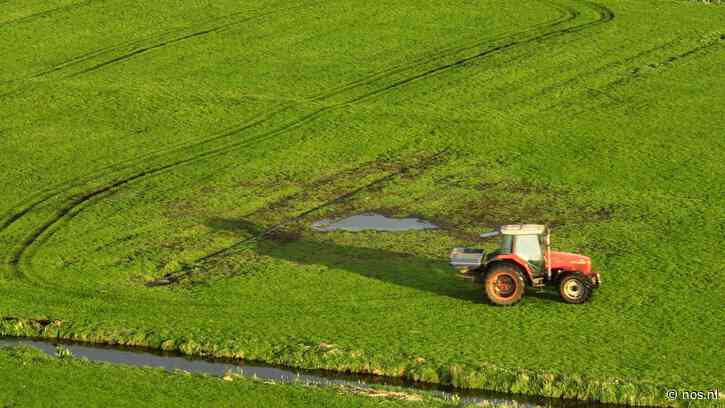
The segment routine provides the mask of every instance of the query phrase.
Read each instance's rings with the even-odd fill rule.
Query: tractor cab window
[[[514,250],[516,255],[527,261],[540,261],[543,259],[543,255],[538,235],[517,235],[515,241]]]
[[[502,235],[501,244],[501,253],[504,254],[509,254],[513,252],[513,236],[511,235]]]

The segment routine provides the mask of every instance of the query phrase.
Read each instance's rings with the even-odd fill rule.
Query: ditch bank
[[[85,358],[93,362],[101,362],[134,366],[160,368],[171,372],[179,370],[187,372],[221,377],[238,376],[279,383],[297,383],[320,386],[338,386],[368,389],[379,387],[395,387],[401,391],[414,392],[423,392],[444,400],[457,401],[463,404],[478,404],[484,406],[502,406],[522,408],[616,408],[620,405],[578,400],[526,397],[488,391],[459,389],[433,384],[407,381],[399,378],[374,375],[347,374],[324,370],[303,370],[265,364],[257,362],[237,361],[229,359],[202,358],[192,357],[176,352],[167,352],[138,347],[102,345],[55,339],[4,337],[0,338],[0,347],[31,346],[51,356],[70,352],[74,357]]]
[[[496,400],[528,404],[534,407],[583,407],[614,408],[622,405],[688,407],[710,406],[697,401],[668,400],[665,393],[670,387],[646,381],[627,381],[617,378],[605,378],[521,369],[515,369],[484,364],[473,366],[454,364],[441,365],[423,360],[390,365],[370,362],[359,353],[339,349],[333,345],[323,344],[315,345],[304,343],[271,352],[245,350],[245,346],[213,344],[188,338],[173,339],[167,335],[125,330],[121,333],[113,333],[60,320],[44,319],[22,319],[14,317],[0,317],[0,338],[7,342],[37,341],[54,348],[58,344],[122,351],[141,352],[166,358],[175,357],[190,361],[232,364],[235,368],[256,367],[273,368],[284,371],[286,376],[314,375],[328,381],[334,379],[355,383],[362,382],[370,386],[385,385],[397,386],[413,391],[439,391],[446,395],[475,398],[482,402]],[[676,384],[686,389],[686,384]]]

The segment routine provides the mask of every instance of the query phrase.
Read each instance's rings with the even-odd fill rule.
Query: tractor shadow
[[[441,258],[432,258],[415,254],[366,247],[339,244],[326,237],[326,233],[319,233],[320,239],[309,239],[293,232],[282,231],[266,235],[257,242],[256,251],[258,255],[266,256],[300,265],[315,265],[347,271],[388,284],[396,285],[434,294],[476,303],[489,304],[484,298],[481,285],[456,276],[457,274],[448,264],[447,254],[441,254]],[[216,230],[256,236],[264,231],[262,227],[246,220],[213,218],[207,221],[208,226]],[[548,292],[540,292],[528,289],[525,296],[549,300],[559,301],[558,295]],[[389,234],[396,233],[380,233],[382,239]]]

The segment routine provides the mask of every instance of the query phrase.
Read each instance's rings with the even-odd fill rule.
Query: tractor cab
[[[549,236],[547,228],[543,225],[525,224],[519,224],[517,225],[504,225],[498,230],[501,237],[500,251],[498,255],[513,255],[526,262],[531,269],[534,276],[539,276],[544,273],[545,257],[545,251],[549,251]]]
[[[497,230],[481,234],[481,238],[500,237],[500,247],[489,253],[477,248],[454,248],[450,255],[451,263],[463,276],[483,283],[487,296],[494,304],[509,305],[517,302],[522,298],[524,286],[542,288],[547,285],[559,286],[562,299],[569,303],[582,303],[587,300],[593,288],[598,287],[601,281],[600,275],[591,270],[591,259],[587,256],[570,253],[552,251],[550,247],[550,231],[545,225],[533,224],[502,225]]]

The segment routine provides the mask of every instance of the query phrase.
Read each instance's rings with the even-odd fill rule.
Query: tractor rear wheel
[[[487,273],[484,280],[484,289],[487,297],[492,304],[506,306],[513,305],[519,302],[523,297],[525,289],[525,283],[524,278],[521,272],[517,267],[507,264],[500,264],[492,267]]]
[[[586,302],[590,296],[592,291],[592,288],[589,282],[584,278],[578,275],[572,274],[563,277],[560,281],[559,288],[560,296],[564,302],[572,304],[580,304]]]

